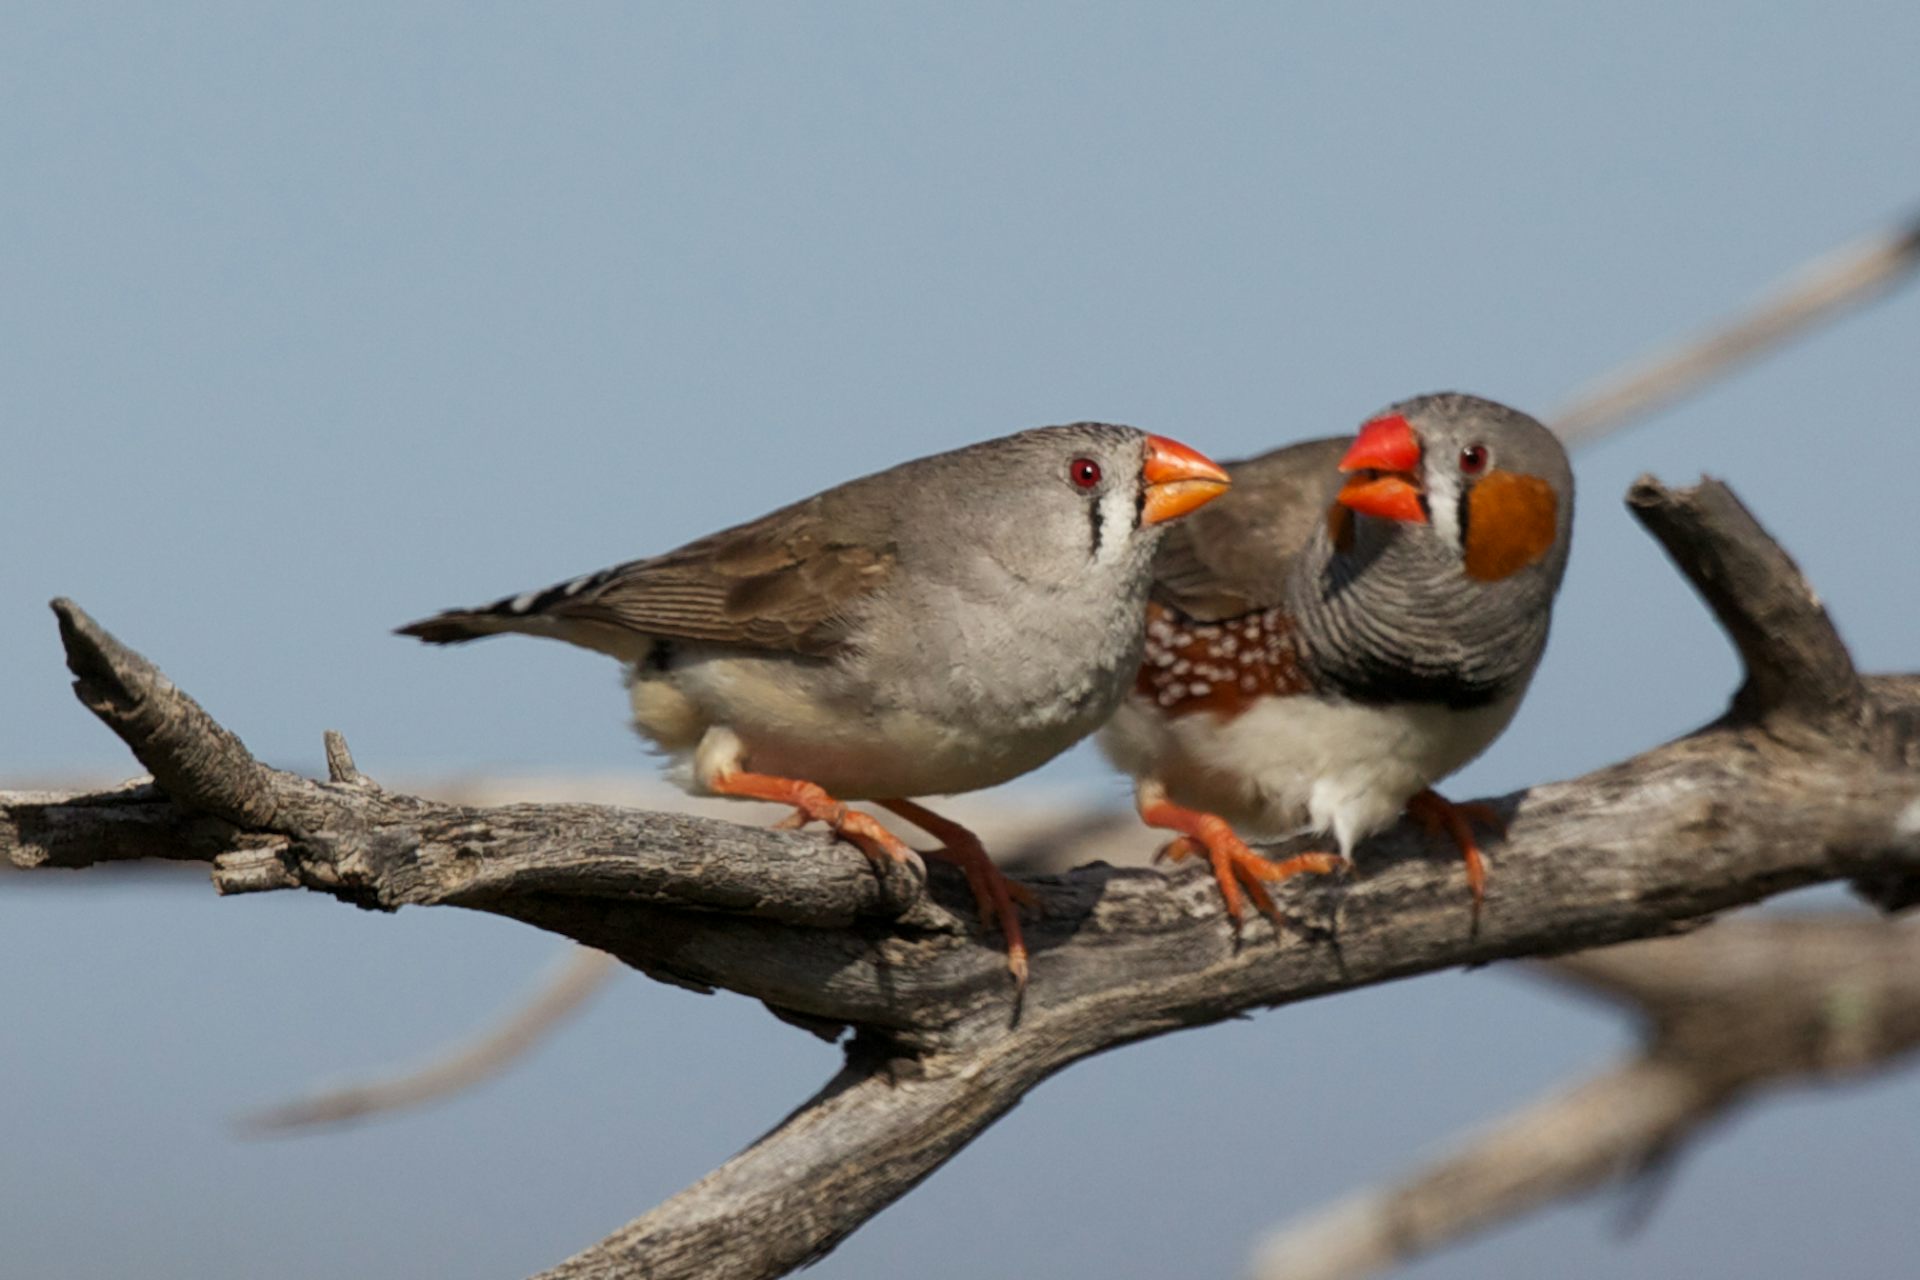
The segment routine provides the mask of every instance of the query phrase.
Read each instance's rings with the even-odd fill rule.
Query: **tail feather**
[[[396,628],[394,634],[415,637],[429,644],[443,645],[462,643],[496,634],[525,629],[525,619],[513,615],[499,613],[490,608],[478,610],[452,610]]]
[[[396,629],[396,634],[413,636],[432,644],[455,644],[509,632],[554,634],[551,620],[540,617],[548,607],[577,593],[589,578],[577,578],[566,583],[502,598],[475,608],[449,610]]]
[[[606,653],[629,663],[644,659],[653,641],[641,633],[607,622],[566,616],[555,607],[613,579],[621,571],[618,567],[574,578],[547,588],[525,592],[474,608],[450,610],[398,627],[394,633],[437,645],[458,644],[498,634],[516,633],[562,640]]]

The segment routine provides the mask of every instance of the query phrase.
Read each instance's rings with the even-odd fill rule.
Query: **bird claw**
[[[1277,907],[1261,882],[1280,883],[1297,875],[1308,873],[1327,875],[1347,869],[1348,860],[1337,854],[1316,852],[1293,855],[1276,861],[1254,852],[1244,845],[1237,851],[1228,851],[1226,855],[1233,873],[1257,908],[1272,922],[1276,930],[1288,926],[1287,918]],[[1241,922],[1236,915],[1234,925],[1237,932]]]
[[[1289,924],[1265,887],[1304,873],[1329,874],[1346,866],[1346,859],[1330,853],[1305,853],[1274,861],[1254,852],[1219,816],[1183,808],[1163,799],[1140,807],[1141,818],[1148,824],[1182,833],[1155,854],[1155,861],[1178,862],[1203,853],[1208,857],[1228,917],[1237,936],[1243,926],[1244,902],[1248,900],[1280,930]]]
[[[913,802],[902,800],[884,800],[877,802],[943,841],[942,847],[926,852],[925,856],[956,864],[965,873],[983,928],[990,931],[997,927],[1006,943],[1007,966],[1019,990],[1023,992],[1029,977],[1029,957],[1020,925],[1017,906],[1039,910],[1041,901],[1031,888],[1006,876],[992,861],[977,836],[961,826]]]
[[[990,932],[997,928],[1006,942],[1008,967],[1018,987],[1024,990],[1029,974],[1028,955],[1018,917],[1018,907],[1039,908],[1040,900],[1030,888],[1009,878],[993,863],[976,840],[970,845],[963,843],[928,851],[923,855],[952,863],[962,868],[975,900],[976,910],[983,929]]]
[[[977,836],[907,800],[879,802],[944,841],[945,845],[927,855],[958,864],[965,873],[985,928],[998,926],[1007,944],[1007,963],[1018,987],[1024,991],[1030,967],[1015,904],[1038,908],[1039,900],[1030,888],[1009,880],[989,859]],[[795,829],[815,820],[826,824],[841,838],[855,845],[881,868],[890,861],[921,867],[921,857],[870,814],[848,808],[814,783],[737,771],[714,778],[709,786],[717,793],[792,804],[794,812],[774,825],[781,829]]]
[[[856,846],[875,863],[898,862],[919,866],[919,855],[870,815],[848,808],[815,783],[741,771],[721,774],[710,781],[709,788],[716,794],[762,800],[792,805],[795,812],[774,825],[777,829],[796,829],[816,820],[826,824],[840,837]]]
[[[836,818],[827,819],[836,835],[854,844],[875,863],[896,862],[920,866],[920,858],[913,850],[870,815],[842,806]]]
[[[1205,852],[1204,847],[1192,837],[1180,836],[1163,846],[1154,853],[1152,860],[1155,864],[1166,863],[1176,863]]]
[[[1450,837],[1465,863],[1465,871],[1473,903],[1473,929],[1477,933],[1490,860],[1480,848],[1472,831],[1470,819],[1494,831],[1503,839],[1507,830],[1506,821],[1493,806],[1482,802],[1472,802],[1456,805],[1428,788],[1413,797],[1406,804],[1406,812],[1418,822],[1431,838],[1444,834]]]

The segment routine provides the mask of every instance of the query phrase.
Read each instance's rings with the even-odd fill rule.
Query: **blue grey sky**
[[[126,774],[132,761],[70,698],[46,599],[71,594],[277,764],[319,769],[321,729],[342,728],[372,774],[649,771],[604,658],[529,641],[433,652],[386,634],[394,624],[661,549],[888,462],[1027,426],[1091,416],[1134,423],[1228,457],[1350,428],[1389,400],[1456,387],[1546,413],[1590,377],[1719,316],[1799,261],[1920,203],[1920,10],[1909,3],[1326,4],[80,5],[16,0],[0,16],[0,373],[7,459],[0,582],[0,779]],[[774,1121],[830,1072],[834,1054],[735,997],[700,999],[630,978],[514,1076],[438,1110],[297,1143],[236,1144],[224,1117],[311,1081],[417,1055],[484,1018],[558,949],[529,929],[443,911],[377,918],[294,897],[218,901],[189,877],[51,877],[0,882],[0,1274],[47,1277],[520,1276],[588,1242],[695,1178]],[[1499,971],[1435,977],[1142,1045],[1071,1069],[815,1270],[817,1276],[1232,1275],[1259,1227],[1431,1154],[1447,1136],[1619,1051],[1619,1024]],[[1916,667],[1917,560],[1901,551],[1920,451],[1920,292],[1902,293],[1580,457],[1578,538],[1551,652],[1515,729],[1451,789],[1493,792],[1603,764],[1715,715],[1738,675],[1726,643],[1617,501],[1634,474],[1726,476],[1806,567],[1866,668]],[[1906,1189],[1920,1183],[1920,1080],[1775,1103],[1704,1144],[1643,1236],[1618,1243],[1604,1201],[1554,1212],[1413,1268],[1412,1276],[1887,1275],[1919,1245]],[[1032,782],[1119,804],[1125,789],[1082,749]]]

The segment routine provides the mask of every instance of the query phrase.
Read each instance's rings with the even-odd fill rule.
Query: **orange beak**
[[[1187,514],[1226,491],[1230,483],[1229,475],[1210,459],[1185,445],[1161,436],[1150,435],[1147,439],[1147,455],[1142,474],[1147,486],[1142,518],[1143,524],[1156,524]]]
[[[1366,422],[1337,468],[1344,473],[1354,473],[1339,493],[1335,501],[1358,513],[1408,523],[1426,523],[1428,518],[1420,500],[1422,495],[1416,474],[1421,458],[1421,446],[1409,423],[1400,415],[1389,415]]]

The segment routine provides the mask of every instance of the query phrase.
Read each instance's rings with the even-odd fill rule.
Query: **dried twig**
[[[328,1089],[314,1096],[270,1107],[240,1120],[243,1129],[288,1133],[442,1100],[505,1069],[565,1023],[565,1014],[619,974],[621,968],[598,951],[573,947],[552,982],[543,986],[522,1006],[508,1011],[495,1031],[436,1053],[425,1065],[390,1076]],[[1120,865],[1143,863],[1156,842],[1128,811],[1117,810],[1090,812],[1061,808],[1051,817],[998,813],[974,824],[1006,872],[1017,875],[1062,871],[1103,854]]]
[[[1595,381],[1549,420],[1570,446],[1586,445],[1727,374],[1830,317],[1878,297],[1920,267],[1920,217],[1831,251],[1796,271],[1778,289],[1749,309],[1698,337]]]
[[[216,887],[228,892],[307,887],[365,906],[456,905],[516,918],[595,946],[667,982],[748,993],[808,1027],[854,1026],[843,1072],[777,1128],[693,1187],[547,1274],[551,1277],[773,1277],[818,1256],[944,1162],[1044,1078],[1088,1054],[1182,1027],[1453,965],[1558,953],[1671,932],[1725,909],[1826,879],[1920,879],[1920,827],[1905,819],[1920,779],[1920,677],[1841,678],[1844,651],[1795,568],[1719,484],[1674,493],[1643,480],[1633,503],[1739,640],[1750,678],[1737,704],[1717,723],[1608,769],[1497,800],[1511,827],[1479,930],[1470,930],[1453,856],[1403,828],[1373,843],[1366,864],[1379,869],[1344,892],[1339,941],[1253,929],[1236,941],[1206,876],[1097,865],[1028,882],[1047,909],[1029,930],[1034,979],[1016,1009],[999,950],[982,937],[958,874],[876,876],[863,856],[822,836],[578,804],[467,809],[347,783],[316,783],[262,766],[156,670],[64,601],[57,606],[81,698],[147,763],[166,793],[8,802],[0,812],[0,845],[16,863],[73,865],[136,854],[212,860]]]
[[[1257,1253],[1256,1280],[1350,1280],[1375,1273],[1548,1203],[1639,1174],[1672,1158],[1689,1139],[1725,1117],[1762,1087],[1823,1081],[1891,1067],[1920,1049],[1920,928],[1862,917],[1738,919],[1686,937],[1634,943],[1544,963],[1541,971],[1620,1004],[1647,1020],[1646,1044],[1633,1058],[1570,1090],[1518,1109],[1452,1155],[1386,1188],[1363,1193],[1309,1214],[1272,1235]]]
[[[576,946],[566,951],[534,997],[519,1006],[498,1026],[449,1054],[439,1055],[425,1067],[396,1076],[325,1091],[261,1110],[240,1119],[241,1131],[257,1136],[284,1133],[288,1130],[333,1125],[415,1106],[465,1090],[494,1075],[527,1051],[578,1010],[618,969],[618,962],[601,951]]]
[[[1788,282],[1761,303],[1678,348],[1602,377],[1554,419],[1556,428],[1574,446],[1589,444],[1758,357],[1799,333],[1891,289],[1920,264],[1920,218],[1910,224],[1837,249],[1800,268]],[[998,860],[1010,873],[1062,870],[1082,859],[1075,852],[1092,846],[1107,831],[1089,830],[1082,818],[1062,822],[1048,837],[1023,839],[1011,852],[995,845]],[[394,1091],[378,1082],[339,1091],[342,1096],[405,1099],[408,1105],[452,1092],[458,1085],[426,1096]],[[538,1041],[530,1037],[516,1041],[520,1052],[529,1051]],[[292,1127],[298,1103],[280,1112]],[[1128,820],[1113,814],[1101,827]],[[429,1066],[421,1075],[438,1073],[440,1066]],[[535,1015],[546,995],[536,995]],[[329,763],[336,738],[329,737]],[[490,1070],[507,1065],[503,1057]]]

